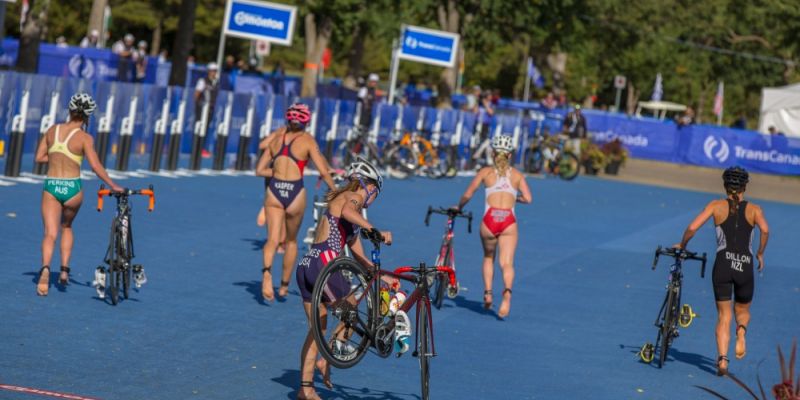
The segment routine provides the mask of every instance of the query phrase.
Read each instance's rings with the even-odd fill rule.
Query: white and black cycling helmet
[[[86,117],[88,117],[96,110],[97,106],[95,102],[89,94],[83,92],[79,92],[72,96],[70,100],[68,108],[70,113],[78,113],[82,114]]]
[[[492,140],[491,145],[493,150],[507,152],[512,152],[514,148],[513,143],[513,139],[511,136],[499,134],[495,136]]]
[[[356,178],[368,179],[376,185],[378,192],[382,191],[383,180],[382,176],[375,166],[365,159],[361,157],[359,157],[347,167],[345,171],[347,177],[351,179]]]

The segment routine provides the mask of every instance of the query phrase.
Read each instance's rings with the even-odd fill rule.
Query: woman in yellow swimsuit
[[[42,215],[44,227],[44,237],[42,243],[42,266],[39,272],[39,280],[37,286],[37,295],[46,296],[49,290],[50,264],[57,236],[61,229],[61,265],[59,283],[65,286],[68,282],[70,270],[68,266],[74,239],[71,225],[80,208],[83,198],[80,169],[84,155],[96,175],[114,191],[124,190],[110,179],[94,150],[93,137],[83,130],[96,107],[94,100],[87,93],[77,93],[69,101],[69,119],[66,123],[53,126],[47,131],[36,152],[36,162],[48,164],[48,176],[44,183],[44,189],[42,197]]]

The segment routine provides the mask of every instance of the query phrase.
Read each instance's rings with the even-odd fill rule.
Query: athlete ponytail
[[[356,192],[361,186],[359,180],[350,180],[347,184],[341,187],[328,191],[325,196],[325,201],[329,203],[341,194],[348,191],[352,192]]]
[[[727,201],[729,205],[729,215],[732,216],[737,215],[740,201],[739,194],[743,192],[743,188],[741,189],[737,189],[726,187],[726,193],[728,196]]]
[[[505,176],[509,168],[509,161],[511,154],[510,152],[499,151],[495,151],[493,159],[494,159],[494,164],[499,173],[500,176]]]

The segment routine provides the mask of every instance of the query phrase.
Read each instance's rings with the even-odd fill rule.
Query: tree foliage
[[[556,86],[563,86],[571,101],[578,102],[596,94],[600,104],[611,105],[614,99],[613,76],[623,74],[630,80],[631,99],[650,99],[656,74],[663,74],[664,99],[695,106],[701,119],[709,122],[718,81],[725,81],[726,122],[744,113],[754,125],[763,86],[783,85],[799,80],[796,65],[800,60],[800,3],[781,0],[707,0],[700,2],[688,0],[641,0],[634,2],[619,0],[370,0],[277,0],[299,6],[293,47],[272,46],[272,54],[265,60],[268,67],[280,61],[289,73],[301,74],[310,54],[306,52],[307,39],[304,16],[311,12],[315,21],[330,21],[332,29],[327,45],[334,55],[326,76],[351,77],[377,72],[385,84],[389,75],[391,45],[403,23],[443,30],[440,10],[455,5],[458,25],[451,29],[461,34],[464,53],[464,86],[475,84],[500,89],[504,96],[520,96],[525,78],[527,56],[531,56],[546,79],[548,87],[533,93],[539,97]],[[176,37],[180,0],[109,0],[113,16],[112,42],[128,31],[150,42],[159,23],[163,28],[162,47],[170,49]],[[74,44],[85,34],[92,0],[52,1],[44,40],[53,41],[61,34]],[[199,63],[215,59],[225,0],[197,0],[193,53]],[[401,65],[399,79],[437,84],[443,78],[442,68],[404,61]],[[19,37],[19,2],[7,4],[6,35]],[[249,42],[229,37],[225,53],[246,59]],[[557,74],[551,62],[556,53],[567,59],[563,75]]]

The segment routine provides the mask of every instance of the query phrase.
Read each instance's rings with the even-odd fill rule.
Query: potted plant
[[[606,155],[601,150],[598,146],[590,142],[587,141],[582,143],[581,156],[581,161],[584,167],[586,175],[597,175],[599,170],[603,169],[607,161]]]
[[[602,146],[602,151],[606,157],[607,162],[605,166],[605,173],[611,175],[617,175],[620,167],[624,164],[628,156],[628,153],[620,139],[617,138],[607,143]]]

